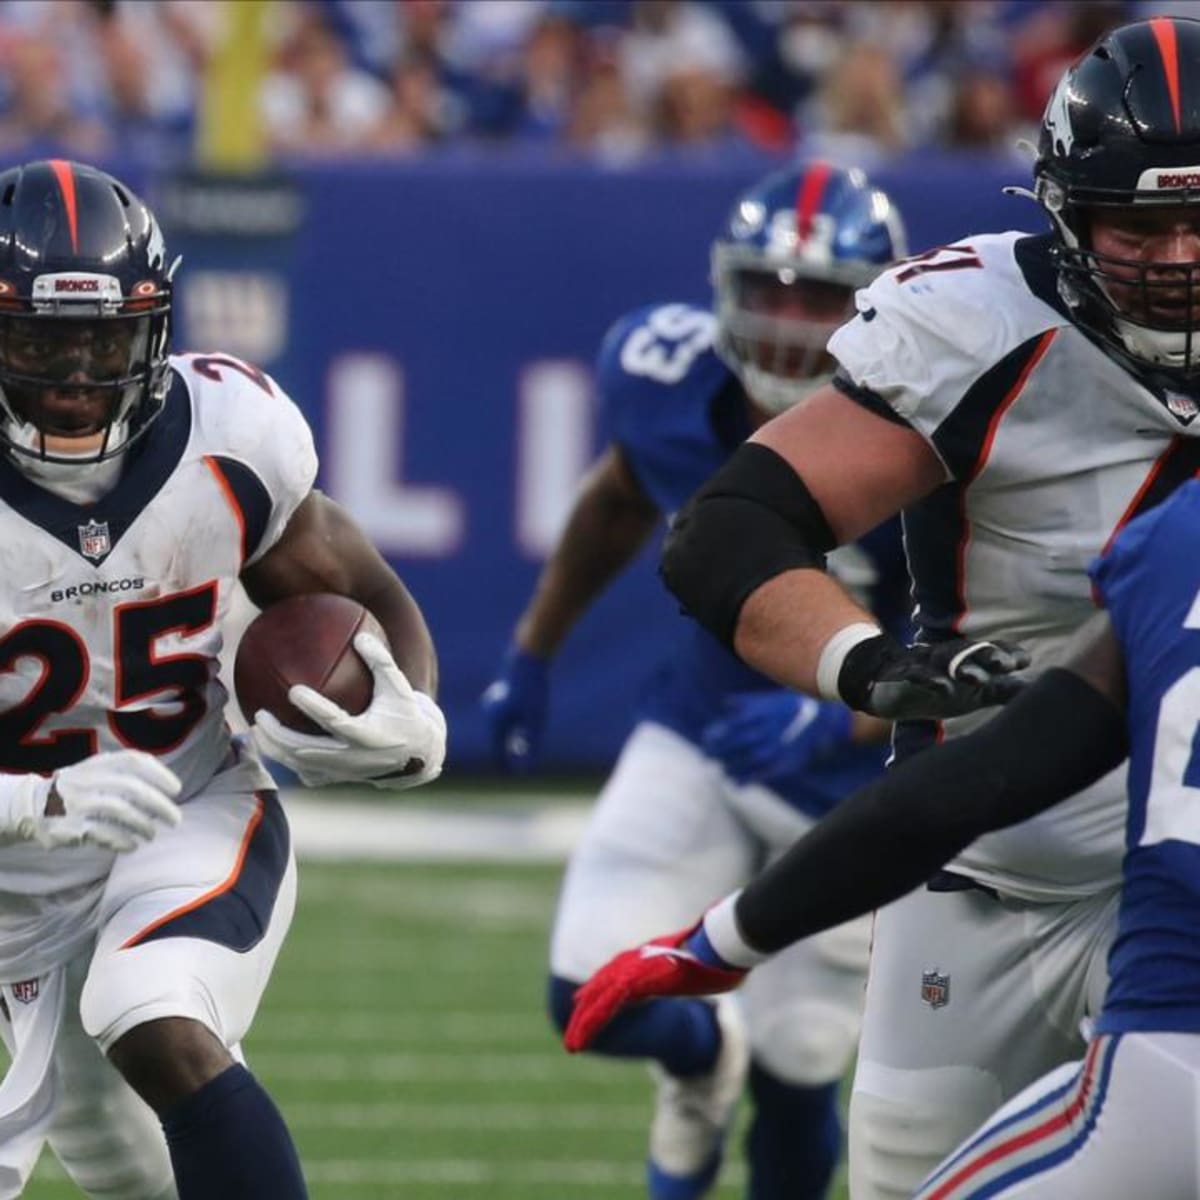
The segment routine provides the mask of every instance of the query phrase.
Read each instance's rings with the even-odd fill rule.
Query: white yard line
[[[264,1049],[298,1042],[307,1047],[324,1043],[365,1042],[374,1047],[387,1043],[404,1042],[428,1045],[431,1041],[491,1045],[504,1042],[528,1043],[550,1026],[539,1024],[537,1012],[451,1011],[424,1014],[371,1011],[359,1011],[330,1013],[326,1010],[273,1007],[269,1017],[255,1026],[253,1045]]]
[[[251,1047],[248,1056],[253,1070],[265,1079],[273,1081],[298,1081],[307,1083],[380,1082],[413,1084],[426,1082],[455,1083],[563,1082],[564,1054],[547,1036],[547,1051],[540,1052],[496,1054],[380,1053],[345,1054],[335,1052],[297,1053],[268,1049],[259,1051]],[[588,1075],[587,1087],[594,1088],[608,1085],[628,1087],[628,1076],[619,1071],[593,1070]]]
[[[599,1188],[629,1188],[622,1195],[641,1195],[645,1184],[645,1168],[641,1162],[617,1163],[601,1161],[529,1161],[522,1163],[496,1163],[475,1159],[432,1160],[366,1162],[319,1159],[304,1167],[309,1183],[361,1187],[412,1184],[455,1186],[484,1185],[569,1189]],[[728,1164],[722,1174],[722,1188],[741,1187],[746,1174],[735,1164]]]
[[[557,862],[564,861],[578,840],[591,805],[572,795],[549,796],[535,804],[484,806],[455,801],[453,793],[440,793],[438,806],[416,804],[398,798],[393,805],[357,800],[343,788],[325,800],[302,789],[284,789],[282,794],[299,858],[314,861],[426,861]]]
[[[287,1123],[293,1128],[335,1129],[353,1132],[382,1130],[405,1131],[476,1130],[518,1132],[552,1129],[562,1131],[618,1130],[639,1131],[647,1127],[651,1108],[651,1096],[648,1088],[645,1105],[565,1104],[560,1099],[544,1104],[491,1104],[483,1103],[459,1104],[403,1103],[390,1102],[347,1104],[326,1101],[312,1102],[288,1101],[285,1106]]]
[[[617,1163],[582,1160],[571,1161],[533,1160],[522,1163],[496,1163],[481,1159],[377,1160],[371,1161],[313,1158],[304,1163],[305,1178],[310,1185],[338,1186],[344,1188],[373,1188],[402,1185],[459,1188],[466,1186],[513,1186],[562,1189],[609,1188],[617,1187],[639,1189],[644,1185],[644,1166],[640,1163]],[[61,1167],[48,1154],[39,1166],[38,1178],[49,1181],[62,1181],[67,1178]],[[737,1163],[729,1163],[722,1172],[722,1188],[740,1187],[746,1177],[744,1171]]]

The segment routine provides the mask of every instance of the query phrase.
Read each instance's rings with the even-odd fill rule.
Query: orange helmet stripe
[[[1176,132],[1180,132],[1181,124],[1180,85],[1177,41],[1174,23],[1168,16],[1150,19],[1150,25],[1163,61]]]
[[[78,252],[78,219],[75,184],[71,163],[56,159],[49,162],[61,191],[66,211],[73,252]]]

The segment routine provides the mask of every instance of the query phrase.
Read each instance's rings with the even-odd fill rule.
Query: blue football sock
[[[838,1083],[809,1088],[784,1083],[752,1062],[749,1081],[755,1109],[745,1143],[750,1172],[748,1200],[822,1200],[827,1195],[840,1154],[842,1129],[837,1109]]]
[[[161,1117],[180,1200],[305,1200],[308,1194],[296,1150],[281,1114],[268,1094],[245,1067],[235,1063]]]
[[[691,998],[671,998],[647,1002],[622,1012],[600,1035],[588,1050],[606,1056],[656,1060],[671,1074],[682,1077],[704,1073],[712,1069],[720,1050],[721,1037],[713,1005]],[[549,980],[548,1001],[551,1018],[560,1030],[565,1029],[578,984],[552,975]]]

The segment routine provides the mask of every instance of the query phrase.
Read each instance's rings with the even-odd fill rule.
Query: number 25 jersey
[[[246,772],[247,788],[269,785],[269,777],[246,749],[235,754],[223,714],[227,695],[217,676],[224,624],[238,573],[272,546],[313,484],[317,465],[311,434],[300,412],[274,382],[255,368],[223,355],[172,357],[173,372],[163,412],[129,453],[116,484],[94,503],[76,504],[28,479],[8,457],[0,457],[0,771],[46,774],[99,752],[132,747],[158,756],[181,777],[184,799],[231,765]],[[88,846],[52,852],[25,843],[0,847],[0,892],[45,893],[88,882],[104,874],[112,855]]]

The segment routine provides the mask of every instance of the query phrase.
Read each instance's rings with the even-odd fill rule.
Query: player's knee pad
[[[159,942],[131,953],[103,955],[93,962],[84,985],[80,1001],[80,1020],[85,1031],[106,1053],[123,1034],[141,1023],[170,1017],[189,1018],[200,1022],[224,1042],[240,1040],[241,1031],[227,1038],[215,997],[193,969],[192,951],[184,940]]]
[[[548,1014],[553,1025],[560,1033],[564,1032],[571,1015],[575,994],[579,987],[578,983],[551,973],[548,978],[546,998]]]
[[[836,1005],[810,999],[774,1005],[764,1010],[756,1006],[748,1011],[751,1048],[754,1059],[775,1077],[789,1084],[812,1087],[839,1080],[845,1071],[855,1047],[860,1025],[858,1013]]]
[[[998,1082],[987,1073],[974,1068],[942,1068],[924,1071],[894,1071],[860,1063],[849,1111],[849,1167],[850,1191],[855,1200],[908,1200],[923,1181],[1003,1100]]]

